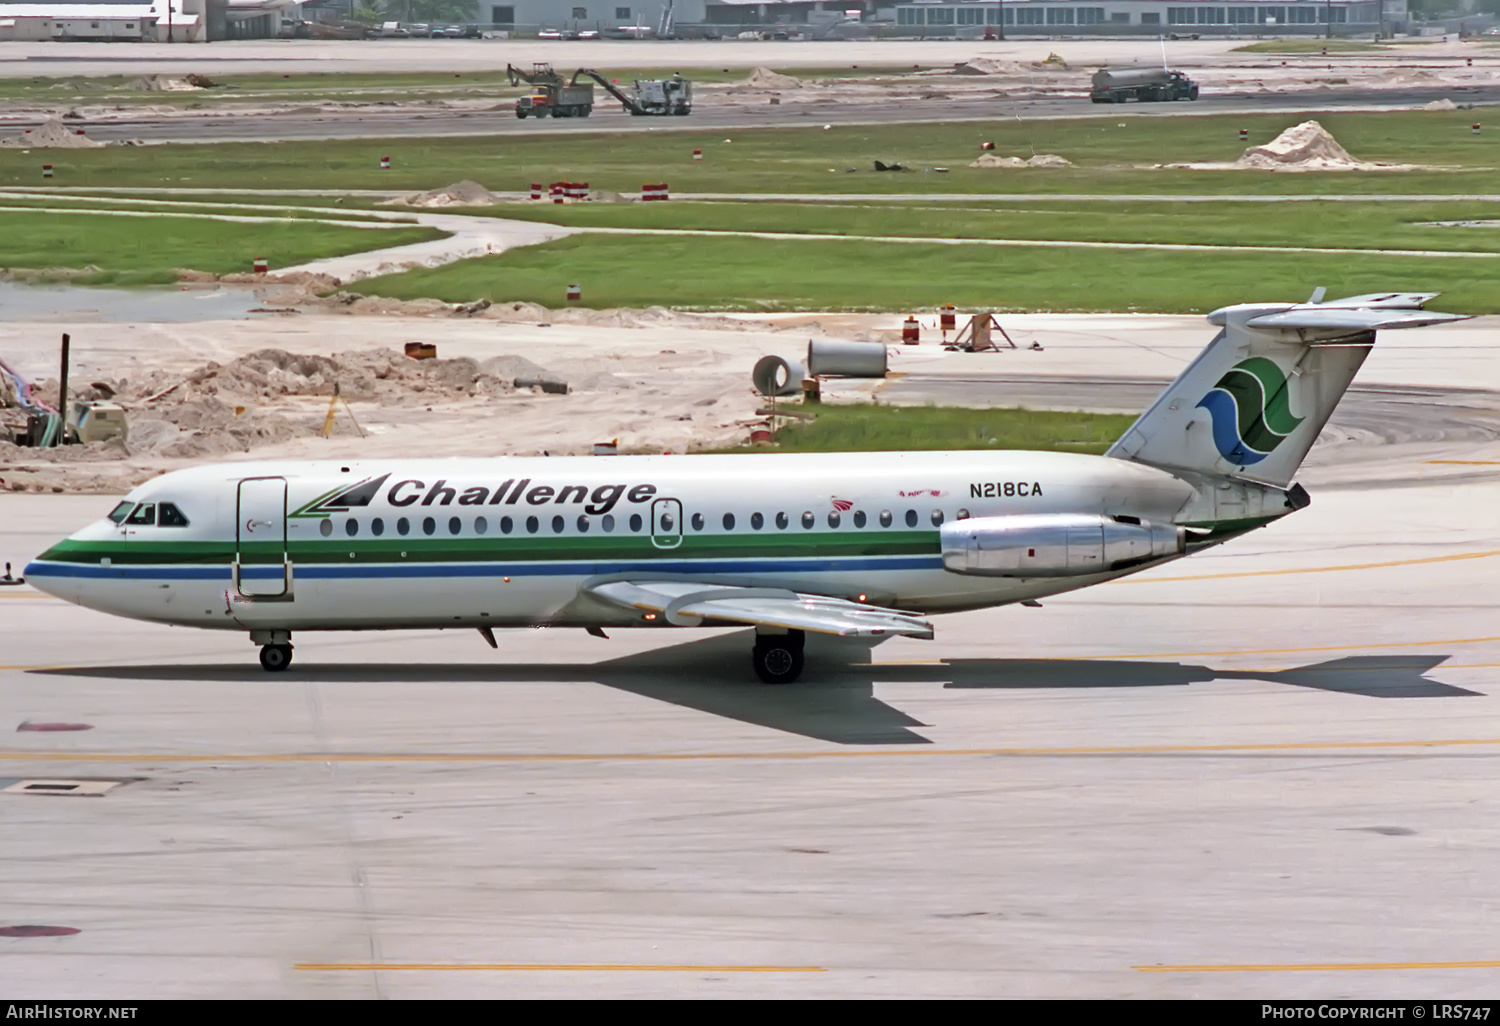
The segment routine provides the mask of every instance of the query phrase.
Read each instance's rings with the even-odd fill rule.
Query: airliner
[[[1382,330],[1438,324],[1464,318],[1422,309],[1436,293],[1374,293],[1325,303],[1320,288],[1306,304],[1236,304],[1210,314],[1218,335],[1103,456],[1021,451],[983,451],[231,462],[180,470],[141,484],[105,516],[43,552],[24,571],[35,588],[85,607],[149,622],[247,632],[267,672],[290,667],[293,632],[437,628],[475,629],[495,648],[494,629],[533,626],[580,628],[600,636],[609,628],[753,627],[752,667],[766,684],[789,684],[802,674],[807,633],[859,638],[872,645],[894,636],[932,638],[931,614],[1027,603],[1141,572],[1233,539],[1308,505],[1309,496],[1293,477]]]

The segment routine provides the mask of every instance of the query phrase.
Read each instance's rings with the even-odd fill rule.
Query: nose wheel
[[[775,685],[789,684],[797,680],[804,668],[804,633],[798,629],[783,635],[761,635],[757,637],[752,653],[753,668],[762,682]]]
[[[260,662],[264,670],[271,672],[280,672],[285,670],[290,666],[292,659],[292,644],[268,644],[261,647],[260,654]]]

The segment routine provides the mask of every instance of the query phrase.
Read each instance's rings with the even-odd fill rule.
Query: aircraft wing
[[[655,612],[675,626],[697,626],[706,621],[723,621],[800,630],[842,636],[878,637],[888,635],[901,635],[929,639],[933,637],[932,625],[912,613],[825,596],[791,591],[786,589],[706,585],[701,582],[661,580],[626,581],[586,585],[586,592],[618,606]]]
[[[1369,331],[1383,329],[1415,327],[1468,319],[1466,316],[1413,309],[1386,309],[1376,308],[1354,309],[1325,306],[1301,306],[1283,312],[1267,314],[1250,318],[1245,323],[1252,328],[1273,328]]]

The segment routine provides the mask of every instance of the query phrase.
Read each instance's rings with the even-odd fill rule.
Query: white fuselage
[[[1014,451],[939,452],[272,462],[219,464],[164,475],[132,491],[136,524],[100,519],[37,558],[26,571],[37,588],[94,609],[144,620],[208,628],[298,630],[551,625],[647,625],[639,614],[590,599],[584,585],[612,578],[688,579],[727,586],[777,587],[926,613],[992,606],[1084,587],[1131,571],[1064,578],[977,577],[948,571],[940,558],[938,524],[958,518],[1060,513],[1125,515],[1169,524],[1194,500],[1194,485],[1163,470],[1113,458]],[[188,523],[172,527],[150,522],[144,504],[172,504]]]

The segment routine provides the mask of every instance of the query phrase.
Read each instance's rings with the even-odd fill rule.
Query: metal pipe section
[[[885,377],[887,372],[887,351],[884,343],[877,343],[815,339],[808,342],[807,371],[814,376],[828,375],[850,377]]]
[[[759,394],[769,397],[778,396],[801,395],[802,383],[806,376],[806,370],[800,363],[776,356],[765,356],[756,363],[752,373],[753,386]]]

